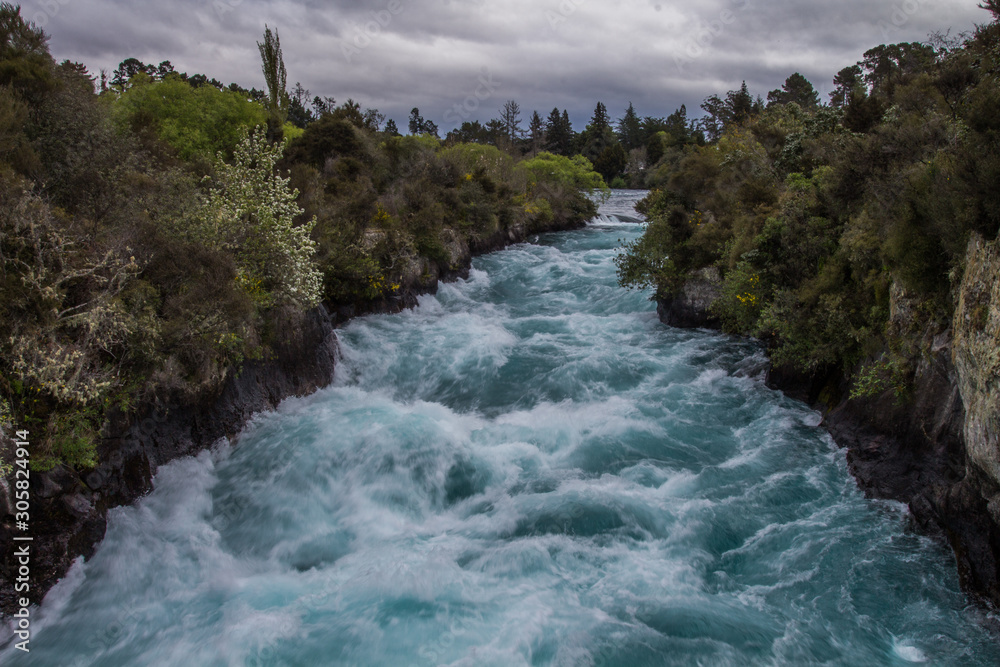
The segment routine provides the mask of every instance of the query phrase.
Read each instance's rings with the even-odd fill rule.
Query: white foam
[[[912,663],[923,663],[929,661],[924,652],[918,648],[901,640],[894,639],[893,644],[893,652],[900,658]]]

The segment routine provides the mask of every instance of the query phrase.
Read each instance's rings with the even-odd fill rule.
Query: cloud
[[[642,115],[667,115],[683,103],[693,112],[706,96],[736,88],[745,79],[754,94],[764,95],[798,70],[823,93],[830,90],[833,74],[858,60],[866,49],[881,43],[922,40],[934,31],[966,31],[989,16],[967,0],[847,0],[819,3],[796,0],[709,0],[698,4],[673,0],[289,0],[182,0],[140,4],[123,0],[52,0],[23,4],[23,13],[47,30],[54,57],[81,61],[94,70],[115,68],[126,56],[156,63],[169,59],[179,71],[197,72],[250,87],[263,87],[256,46],[266,24],[279,29],[290,82],[300,81],[315,94],[355,100],[381,109],[403,127],[412,106],[448,130],[455,116],[446,112],[476,94],[485,67],[498,86],[469,118],[490,119],[506,99],[516,99],[526,113],[567,107],[577,128],[586,122],[597,100],[619,115],[631,100]]]

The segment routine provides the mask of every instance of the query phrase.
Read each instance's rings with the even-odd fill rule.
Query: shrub
[[[234,152],[232,164],[227,164],[219,153],[216,176],[207,200],[188,231],[192,239],[210,247],[233,253],[236,259],[238,284],[264,309],[278,304],[291,304],[305,308],[318,304],[321,297],[322,276],[313,263],[316,245],[310,236],[315,220],[296,226],[293,219],[303,211],[296,202],[298,192],[289,188],[287,179],[275,173],[275,165],[282,155],[281,145],[270,145],[259,128],[253,135],[245,131]]]
[[[168,75],[163,81],[154,81],[147,75],[141,73],[132,78],[129,86],[114,103],[114,114],[121,126],[139,129],[148,124],[154,128],[159,138],[174,148],[182,159],[188,160],[198,155],[209,157],[220,152],[230,154],[241,141],[242,133],[267,122],[267,113],[261,105],[232,90],[221,90],[211,85],[192,86],[177,75]]]

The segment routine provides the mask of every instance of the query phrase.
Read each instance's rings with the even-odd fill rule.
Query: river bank
[[[1000,484],[989,468],[995,446],[996,401],[989,402],[989,340],[978,354],[969,355],[970,339],[989,338],[983,322],[973,323],[970,311],[976,307],[997,316],[995,280],[1000,270],[992,245],[975,239],[970,244],[967,274],[958,298],[962,304],[949,328],[921,323],[903,291],[892,290],[893,331],[908,332],[920,354],[909,392],[903,398],[890,388],[871,398],[850,398],[860,367],[852,375],[833,370],[809,376],[783,368],[769,368],[767,384],[823,412],[823,425],[839,445],[846,448],[849,467],[861,490],[868,496],[906,503],[919,527],[946,540],[954,552],[963,588],[991,608],[1000,604]],[[716,270],[708,269],[691,276],[676,299],[658,301],[658,317],[669,326],[720,328],[720,323],[709,309],[719,294],[720,279]],[[978,404],[974,413],[966,409],[967,400]],[[992,302],[989,285],[994,284]]]
[[[356,317],[374,313],[395,313],[415,305],[420,295],[436,292],[440,283],[467,277],[473,258],[527,240],[538,233],[583,227],[587,219],[554,220],[543,229],[528,230],[522,225],[513,226],[471,245],[457,238],[448,248],[454,270],[441,273],[433,262],[414,263],[405,274],[399,290],[390,297],[352,303],[324,305],[306,313],[283,312],[282,339],[269,359],[249,360],[240,367],[229,369],[220,392],[213,399],[196,404],[172,403],[147,407],[134,415],[114,414],[105,426],[98,451],[99,467],[83,474],[63,466],[31,477],[33,557],[27,597],[36,605],[65,574],[77,557],[89,558],[106,533],[108,510],[130,504],[152,491],[155,472],[169,462],[203,451],[222,439],[234,440],[254,414],[273,409],[286,398],[307,395],[333,381],[337,354],[336,329]],[[6,580],[0,588],[0,615],[13,614],[25,593],[17,593],[12,583]],[[13,526],[0,525],[0,547],[3,551],[7,572],[16,572],[12,547]],[[0,516],[14,515],[14,489],[0,480]]]

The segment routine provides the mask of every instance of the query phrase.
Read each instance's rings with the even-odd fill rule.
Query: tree
[[[546,121],[544,149],[558,155],[568,156],[571,152],[573,139],[572,128],[569,122],[568,113],[561,113],[558,108],[554,108],[550,113]]]
[[[687,113],[686,106],[682,104],[681,107],[668,117],[664,123],[664,130],[669,134],[671,141],[675,145],[683,145],[689,143],[693,140],[691,126],[687,118]]]
[[[448,133],[447,138],[451,143],[467,143],[490,144],[496,143],[494,138],[483,124],[478,121],[464,121],[460,127]]]
[[[579,152],[594,162],[607,147],[617,143],[617,139],[611,125],[607,110],[603,103],[598,102],[590,122],[581,135],[580,139],[581,145]]]
[[[732,122],[739,124],[745,122],[754,113],[755,109],[754,101],[748,90],[747,84],[744,80],[739,91],[731,91],[727,93],[727,99],[726,103],[732,118]]]
[[[787,78],[781,89],[777,89],[768,93],[768,105],[776,104],[783,105],[795,103],[804,109],[815,109],[819,104],[819,97],[813,86],[804,76],[796,72]]]
[[[598,134],[603,134],[605,129],[611,129],[610,119],[606,107],[602,102],[597,102],[592,118],[588,127]]]
[[[386,123],[383,132],[387,135],[391,137],[396,136],[400,136],[397,125],[393,119],[389,119]]]
[[[156,75],[157,80],[161,80],[165,78],[168,74],[175,73],[174,67],[169,60],[165,60],[160,63],[156,68]]]
[[[700,127],[705,133],[710,141],[717,140],[729,126],[742,123],[749,119],[752,114],[757,113],[761,110],[762,104],[759,99],[755,101],[749,92],[745,80],[739,90],[729,91],[724,101],[716,95],[706,98],[700,107],[708,114],[700,120]]]
[[[503,122],[499,119],[490,119],[485,126],[486,143],[499,147],[506,142],[506,128]]]
[[[313,98],[312,105],[315,117],[320,118],[325,115],[333,113],[333,112],[336,107],[336,102],[334,98],[330,96],[325,96],[323,97],[317,96]]]
[[[531,151],[532,155],[537,154],[541,149],[545,141],[545,123],[536,110],[533,113],[529,123],[529,131],[531,146]]]
[[[521,113],[519,105],[515,100],[508,100],[501,109],[501,115],[500,120],[503,126],[504,138],[512,149],[522,137],[523,138],[524,132],[520,125],[521,123]]]
[[[864,81],[872,89],[872,94],[888,97],[892,95],[897,85],[907,76],[924,69],[935,60],[935,52],[932,46],[914,42],[879,46],[865,52],[862,61],[858,63],[864,71]]]
[[[831,106],[838,108],[845,106],[853,95],[862,95],[866,92],[862,78],[862,71],[859,65],[853,65],[842,69],[835,76],[833,82],[836,88],[829,94]]]
[[[53,85],[52,69],[55,63],[50,54],[47,45],[47,37],[41,29],[24,21],[20,14],[20,7],[5,2],[0,5],[0,86],[11,86],[25,98],[33,98],[45,92]]]
[[[576,136],[567,109],[564,109],[562,113],[561,123],[562,129],[566,136],[565,151],[565,155],[570,155],[573,151],[573,146]]]
[[[373,132],[377,132],[381,130],[382,125],[386,120],[386,116],[376,108],[367,108],[362,113],[363,122],[365,127]]]
[[[284,151],[281,144],[272,142],[259,131],[252,134],[244,130],[242,138],[234,153],[232,164],[225,163],[223,154],[219,153],[214,185],[190,232],[194,240],[209,247],[233,253],[236,260],[238,286],[262,308],[285,304],[306,308],[319,304],[321,297],[322,275],[313,262],[317,244],[309,237],[316,219],[299,226],[294,225],[294,218],[303,212],[296,203],[299,191],[290,189],[289,181],[276,173],[275,166]]]
[[[208,159],[220,152],[231,153],[240,141],[243,130],[267,123],[269,119],[267,112],[257,103],[248,100],[244,94],[230,90],[220,90],[212,86],[192,87],[174,73],[162,81],[153,81],[144,74],[139,74],[113,104],[112,113],[120,128],[137,128],[139,124],[154,130],[159,138],[176,149],[181,158],[187,160],[199,155]]]
[[[288,121],[297,127],[304,128],[315,119],[314,114],[306,107],[310,95],[310,91],[304,88],[299,81],[297,82],[290,96],[288,115]]]
[[[268,90],[267,108],[269,114],[267,126],[267,132],[268,140],[279,144],[283,138],[283,127],[288,117],[289,101],[289,96],[287,92],[287,75],[282,55],[279,36],[277,30],[273,32],[266,26],[263,42],[257,43],[262,63],[262,70]]]
[[[618,136],[619,140],[628,151],[642,146],[645,138],[643,134],[642,124],[635,110],[633,105],[630,101],[624,116],[618,122]]]
[[[617,142],[604,148],[593,163],[595,171],[601,174],[605,181],[609,183],[615,178],[623,174],[628,162],[628,156],[621,144]]]
[[[542,152],[536,157],[522,161],[517,167],[526,172],[535,183],[546,182],[552,185],[575,189],[584,189],[590,191],[597,189],[604,190],[606,186],[600,174],[595,171],[589,160],[579,155],[571,157],[559,156],[546,152]]]
[[[439,137],[439,131],[437,125],[432,121],[424,119],[418,108],[414,107],[411,111],[408,126],[410,134],[413,135],[428,134],[435,137]]]
[[[122,61],[114,72],[110,83],[121,91],[129,87],[131,79],[139,73],[144,73],[151,77],[155,77],[157,73],[157,68],[153,65],[147,65],[138,59],[130,57]]]

